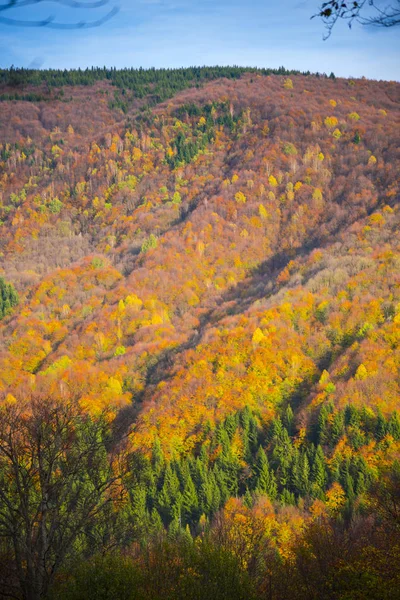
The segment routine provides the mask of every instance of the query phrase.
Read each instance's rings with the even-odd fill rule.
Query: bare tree
[[[35,20],[27,20],[5,16],[8,12],[18,9],[24,9],[31,6],[37,6],[46,1],[56,5],[67,7],[73,9],[86,9],[95,10],[106,6],[110,6],[110,0],[85,1],[71,0],[8,0],[4,3],[0,3],[0,23],[13,26],[34,27],[44,27],[56,29],[85,29],[100,26],[117,14],[120,8],[116,5],[112,6],[106,13],[97,19],[90,21],[85,20],[73,22],[69,24],[56,21],[56,15],[50,14],[43,19]]]
[[[105,516],[109,507],[121,497],[121,473],[118,453],[107,452],[106,443],[109,428],[105,414],[95,419],[81,411],[78,401],[64,401],[37,396],[27,401],[14,401],[9,397],[0,404],[0,552],[4,561],[9,565],[8,572],[13,569],[14,577],[2,581],[1,596],[37,600],[45,597],[57,573],[74,553],[78,539],[80,547],[85,546],[85,533]]]
[[[376,0],[329,0],[321,4],[318,13],[311,18],[319,17],[322,19],[327,29],[326,39],[330,36],[334,27],[339,20],[347,21],[350,28],[354,22],[366,25],[388,28],[400,25],[400,0],[392,0],[392,3],[382,7],[379,7]]]

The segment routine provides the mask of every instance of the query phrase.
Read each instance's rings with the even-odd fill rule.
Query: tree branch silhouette
[[[320,17],[327,28],[327,33],[324,37],[325,40],[330,36],[334,27],[339,20],[347,21],[350,29],[355,21],[362,25],[368,25],[388,28],[400,25],[400,0],[392,0],[392,4],[388,5],[383,8],[378,7],[375,0],[326,0],[320,7],[318,12],[310,18]],[[372,12],[368,15],[365,14],[369,7]]]
[[[56,16],[51,14],[43,19],[37,20],[25,20],[18,18],[11,18],[4,16],[4,12],[14,9],[18,9],[41,4],[46,1],[58,5],[74,9],[84,9],[95,10],[110,5],[110,0],[85,1],[71,0],[9,0],[5,3],[0,3],[0,23],[12,26],[33,27],[43,27],[55,29],[86,29],[100,26],[109,20],[118,13],[119,9],[117,5],[113,6],[107,13],[98,19],[90,21],[84,20],[68,24],[56,21]]]

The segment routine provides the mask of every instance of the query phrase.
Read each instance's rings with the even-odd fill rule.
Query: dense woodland
[[[396,600],[400,586],[400,406],[399,84],[279,70],[207,67],[172,70],[0,71],[0,597],[22,599],[141,599]]]

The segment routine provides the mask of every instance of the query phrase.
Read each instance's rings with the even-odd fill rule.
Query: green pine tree
[[[171,469],[171,465],[169,462],[165,470],[163,486],[158,496],[157,501],[159,512],[165,522],[169,522],[176,514],[180,501],[180,484],[179,479],[175,471]]]
[[[257,452],[255,465],[254,466],[254,488],[257,493],[268,496],[273,501],[277,495],[277,486],[275,476],[273,472],[269,467],[268,459],[262,447],[260,446]]]
[[[378,441],[382,440],[386,436],[387,430],[387,424],[385,419],[380,409],[381,408],[378,408],[376,420],[375,436]]]
[[[393,437],[396,441],[400,440],[400,420],[399,415],[397,411],[394,411],[389,420],[387,430],[388,428],[388,433],[393,436]]]
[[[286,409],[283,420],[283,423],[291,437],[294,433],[294,416],[293,411],[290,405],[291,404],[289,404]]]
[[[190,474],[185,480],[182,496],[181,506],[182,510],[182,517],[185,523],[194,523],[198,519],[199,515],[199,502],[197,492]]]
[[[311,481],[319,490],[324,491],[327,481],[327,477],[324,454],[321,446],[319,444],[316,449],[313,463],[311,473]]]

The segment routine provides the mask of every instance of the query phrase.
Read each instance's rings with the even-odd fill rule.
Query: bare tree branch
[[[367,25],[388,28],[400,25],[400,0],[392,0],[392,4],[388,5],[383,8],[378,7],[375,0],[326,0],[320,7],[318,12],[310,18],[320,17],[328,30],[323,39],[329,38],[336,23],[340,20],[346,20],[350,29],[355,21],[362,25]],[[371,14],[366,14],[369,8]]]
[[[25,20],[18,18],[13,18],[2,16],[7,11],[41,4],[46,0],[10,0],[5,3],[0,3],[0,23],[11,26],[34,27],[43,27],[55,29],[86,29],[100,26],[116,15],[119,11],[119,7],[115,5],[104,15],[98,19],[87,21],[86,20],[72,23],[63,23],[56,21],[56,15],[48,15],[46,18],[38,20]],[[67,7],[75,10],[78,9],[95,10],[110,4],[110,0],[81,1],[75,0],[48,0],[54,4]]]

